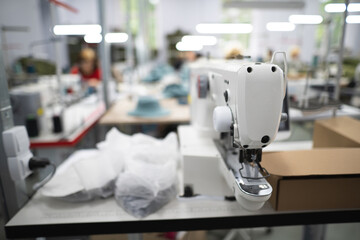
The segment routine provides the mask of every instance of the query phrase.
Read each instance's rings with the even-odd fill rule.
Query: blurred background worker
[[[290,49],[290,53],[289,64],[288,62],[289,67],[288,78],[291,79],[297,80],[298,79],[304,78],[306,75],[306,69],[304,65],[301,60],[301,48],[298,46],[294,46]]]
[[[244,57],[240,49],[235,47],[233,48],[232,48],[228,51],[227,52],[225,56],[225,59],[243,59]]]
[[[91,48],[85,48],[80,51],[79,57],[78,64],[71,69],[71,73],[74,74],[80,74],[82,79],[82,81],[84,84],[85,82],[88,87],[93,88],[97,87],[101,80],[101,71],[99,67],[98,60],[95,51]]]

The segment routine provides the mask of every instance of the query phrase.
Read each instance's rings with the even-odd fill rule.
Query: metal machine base
[[[222,161],[219,161],[220,166],[219,167],[221,172],[230,188],[232,189],[236,199],[242,207],[248,210],[253,211],[260,209],[264,204],[270,197],[272,192],[272,187],[261,174],[258,166],[247,163],[239,163],[239,149],[234,148],[232,149],[226,149],[223,144],[219,141],[215,140],[215,144],[220,153],[222,157]]]

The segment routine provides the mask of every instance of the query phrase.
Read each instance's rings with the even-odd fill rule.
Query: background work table
[[[136,117],[128,115],[128,112],[134,110],[136,106],[136,101],[132,101],[126,98],[118,101],[108,110],[100,120],[98,124],[105,125],[109,125],[132,124],[159,124],[182,123],[186,123],[190,121],[190,109],[189,105],[180,105],[176,99],[164,99],[160,100],[160,105],[164,108],[170,111],[170,115],[160,117],[146,118]]]

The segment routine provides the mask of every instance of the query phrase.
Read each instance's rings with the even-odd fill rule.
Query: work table
[[[274,211],[268,202],[261,210],[254,212],[249,212],[240,207],[237,202],[205,200],[174,200],[158,211],[141,220],[135,218],[129,215],[117,205],[114,198],[100,199],[85,203],[69,203],[43,197],[38,193],[5,225],[6,233],[8,238],[88,235],[93,234],[126,233],[157,232],[188,230],[225,229],[249,227],[274,226],[329,223],[360,221],[360,209],[346,210],[315,211],[281,212]]]
[[[253,212],[247,211],[235,201],[229,201],[202,199],[175,199],[158,211],[142,219],[138,219],[125,212],[116,202],[114,196],[107,199],[97,199],[93,201],[80,203],[73,203],[47,198],[38,193],[4,226],[8,238],[64,236],[121,233],[164,232],[173,231],[201,230],[243,228],[273,226],[356,222],[360,221],[360,209],[342,209],[302,211],[275,211],[267,201],[260,210]],[[191,169],[200,173],[199,178],[188,180],[198,187],[196,192],[221,196],[227,188],[225,181],[221,176],[212,174],[208,184],[201,184],[208,173],[194,165]],[[197,144],[191,134],[181,134],[180,142],[184,143],[180,147],[183,154],[198,157],[204,156],[211,157],[217,154],[208,140]],[[301,148],[307,149],[312,143],[291,145],[287,143],[283,146],[279,142],[275,149],[282,149],[293,150]],[[179,131],[184,133],[189,132],[189,126],[179,127]],[[182,174],[183,165],[179,172],[180,187],[183,181]]]

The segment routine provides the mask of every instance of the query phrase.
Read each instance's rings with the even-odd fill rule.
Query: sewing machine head
[[[260,149],[265,147],[271,143],[275,138],[278,131],[280,120],[282,116],[282,105],[286,90],[286,84],[283,70],[278,66],[273,63],[257,63],[233,60],[234,61],[205,61],[200,64],[195,71],[192,90],[192,124],[199,128],[205,129],[209,131],[224,132],[229,132],[233,137],[233,144],[244,149]],[[213,122],[209,116],[213,115]]]
[[[239,147],[246,149],[260,149],[265,147],[274,140],[279,126],[281,115],[283,101],[285,94],[285,83],[282,70],[277,66],[273,64],[261,63],[254,63],[244,65],[240,68],[235,78],[230,80],[224,79],[225,89],[224,94],[225,105],[215,107],[213,115],[213,125],[215,130],[219,132],[230,132],[233,137],[233,143]]]
[[[286,80],[284,72],[280,67],[273,63],[256,63],[240,61],[223,62],[218,61],[202,63],[201,67],[197,68],[196,81],[196,91],[191,92],[197,95],[197,102],[192,104],[193,125],[209,130],[209,126],[224,137],[216,141],[219,150],[225,163],[222,170],[228,182],[234,189],[237,200],[247,209],[254,210],[260,208],[271,195],[272,189],[265,179],[269,174],[261,165],[262,148],[268,146],[275,138],[281,121],[288,117],[282,113],[282,106],[286,91]],[[203,114],[209,114],[213,109],[213,122],[209,124],[209,117],[204,119]],[[284,53],[285,71],[286,73],[286,59]]]

